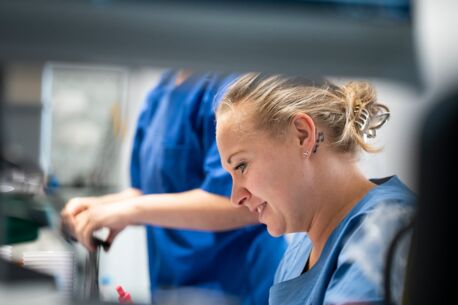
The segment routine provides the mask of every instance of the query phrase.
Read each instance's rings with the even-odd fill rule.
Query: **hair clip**
[[[378,108],[376,114],[371,116],[369,112],[366,108],[361,109],[361,105],[356,105],[354,110],[355,118],[354,123],[356,126],[364,136],[364,137],[373,138],[376,136],[376,130],[383,126],[388,119],[390,115],[390,110],[385,106],[377,103],[376,107]]]

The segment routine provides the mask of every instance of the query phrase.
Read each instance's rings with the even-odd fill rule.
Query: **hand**
[[[82,212],[86,210],[91,206],[96,205],[98,201],[97,197],[79,197],[70,199],[64,208],[61,212],[61,217],[63,229],[68,231],[72,236],[76,237],[75,228],[75,217]]]
[[[93,205],[78,214],[74,220],[76,236],[79,242],[89,250],[94,252],[95,248],[93,241],[93,232],[102,228],[108,228],[110,231],[108,238],[105,242],[111,244],[118,233],[122,231],[125,227],[131,223],[130,216],[132,213],[132,204],[120,201],[112,203],[100,205]]]

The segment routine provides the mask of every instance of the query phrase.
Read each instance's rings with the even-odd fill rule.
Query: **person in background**
[[[228,83],[234,80],[233,76],[223,76],[215,74],[198,74],[182,70],[165,72],[159,83],[149,95],[138,119],[131,159],[131,172],[132,188],[119,193],[99,197],[75,198],[69,201],[61,213],[63,222],[86,248],[94,250],[92,235],[95,230],[105,227],[111,229],[107,242],[111,243],[118,233],[130,225],[146,225],[147,233],[151,287],[153,298],[157,289],[185,287],[203,288],[237,298],[243,305],[268,304],[268,290],[273,281],[274,273],[286,247],[285,239],[271,237],[253,215],[247,211],[233,208],[228,198],[232,188],[230,176],[222,167],[215,140],[215,120],[214,111],[218,96]]]
[[[384,256],[394,234],[408,222],[414,208],[415,195],[395,176],[368,180],[359,170],[356,162],[358,151],[377,152],[377,148],[367,142],[368,138],[376,137],[376,130],[384,124],[389,115],[388,107],[376,102],[375,91],[371,85],[365,82],[351,82],[341,88],[327,81],[309,81],[304,78],[252,73],[242,76],[229,87],[217,109],[217,142],[223,165],[233,178],[232,204],[248,208],[262,223],[266,224],[270,234],[274,236],[296,232],[277,271],[274,284],[270,290],[269,304],[383,304],[384,298],[381,280],[384,268]]]

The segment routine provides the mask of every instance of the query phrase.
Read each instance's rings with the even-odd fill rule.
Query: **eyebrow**
[[[234,153],[233,153],[228,157],[227,162],[229,164],[231,164],[231,159],[234,155],[244,152],[243,150],[239,151],[238,151]]]

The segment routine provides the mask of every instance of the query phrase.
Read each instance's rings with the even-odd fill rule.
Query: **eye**
[[[243,162],[239,163],[235,168],[234,166],[234,171],[236,171],[240,170],[242,174],[243,172],[244,174],[247,165],[246,162]]]

